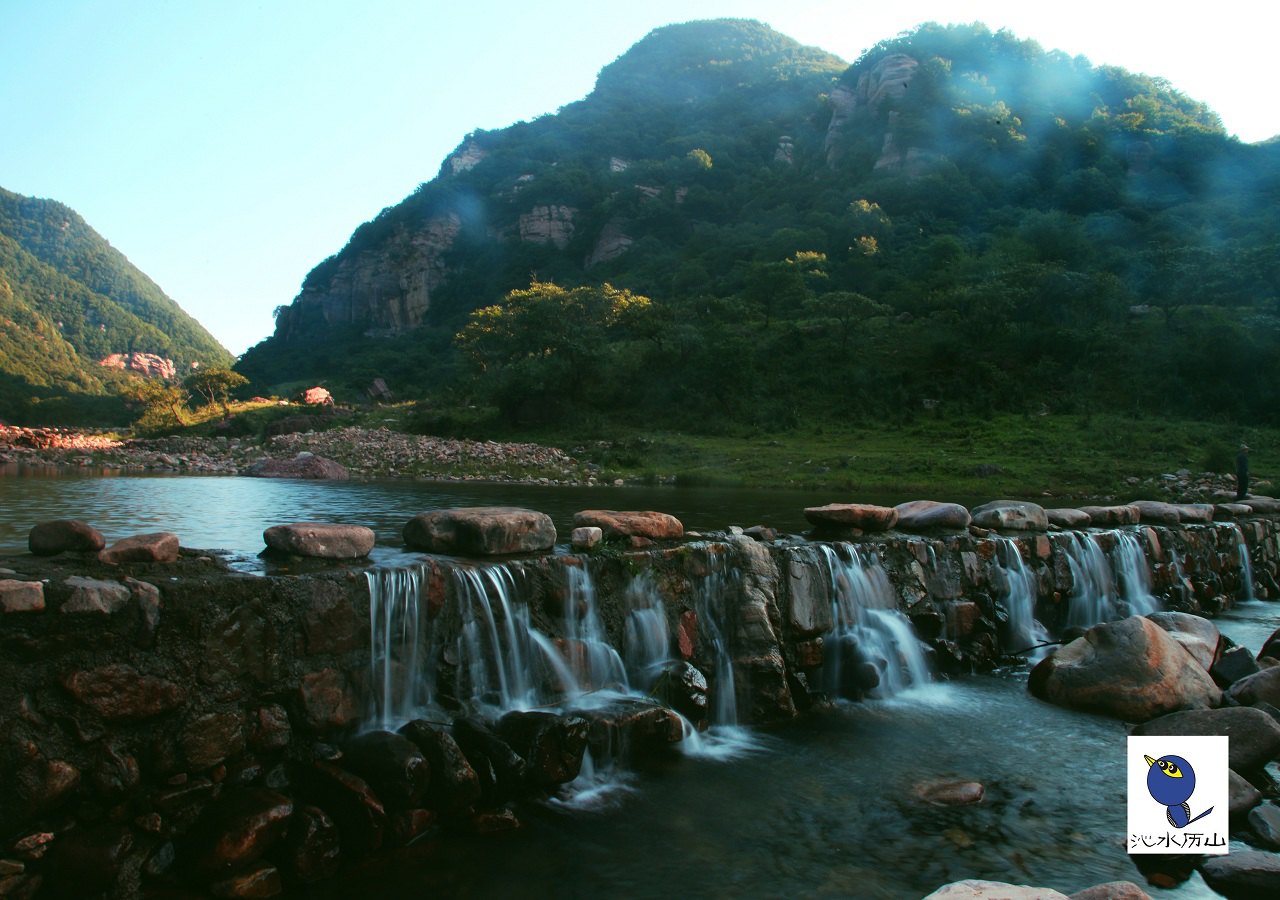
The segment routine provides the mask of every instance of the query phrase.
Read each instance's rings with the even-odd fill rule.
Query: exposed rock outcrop
[[[562,250],[568,245],[574,234],[574,220],[577,210],[563,205],[539,205],[519,217],[518,231],[520,240],[537,244],[550,244]]]
[[[146,352],[113,353],[99,361],[100,366],[130,371],[147,377],[174,380],[177,375],[176,365],[172,359]]]

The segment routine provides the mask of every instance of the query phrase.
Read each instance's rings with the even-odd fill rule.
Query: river
[[[603,777],[596,791],[517,808],[525,828],[496,836],[435,838],[349,871],[317,895],[336,898],[371,892],[381,896],[518,897],[816,897],[917,898],[952,880],[983,878],[1052,887],[1067,894],[1107,880],[1143,880],[1125,853],[1125,724],[1040,703],[1026,695],[1025,672],[1014,671],[925,686],[884,701],[844,704],[772,732],[742,732],[721,740],[719,753],[677,757],[652,769]],[[83,518],[114,539],[143,531],[175,530],[185,546],[229,551],[242,567],[254,567],[263,528],[286,521],[342,521],[368,525],[378,534],[377,561],[400,560],[400,530],[412,514],[441,506],[509,504],[545,510],[566,535],[575,511],[582,508],[657,509],[675,514],[694,530],[766,524],[788,532],[805,528],[801,509],[836,499],[805,492],[656,488],[578,488],[398,481],[303,482],[221,477],[57,474],[46,478],[10,470],[0,478],[0,551],[24,551],[29,526],[51,518]],[[1250,602],[1218,620],[1225,634],[1255,650],[1280,623],[1280,604]],[[935,807],[913,796],[917,783],[938,780],[979,780],[988,792],[983,803],[964,807]],[[1179,888],[1154,895],[1181,899],[1217,896],[1195,875]]]

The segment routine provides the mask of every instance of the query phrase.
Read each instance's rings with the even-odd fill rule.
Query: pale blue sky
[[[773,0],[649,0],[628,4],[581,0],[429,0],[0,0],[0,187],[69,204],[237,355],[271,333],[273,308],[291,302],[309,268],[341,248],[354,228],[435,175],[444,157],[474,128],[494,129],[553,111],[590,93],[598,71],[658,26],[695,19],[731,16],[758,19],[803,43],[818,46],[852,62],[866,47],[925,21],[982,22],[1055,49],[1169,79],[1177,89],[1209,104],[1243,141],[1261,140],[1280,132],[1273,44],[1280,16],[1265,2],[1075,2],[927,0]]]

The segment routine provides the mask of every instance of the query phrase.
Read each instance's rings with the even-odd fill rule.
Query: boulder
[[[1113,881],[1089,887],[1070,895],[1070,900],[1151,900],[1151,896],[1138,885],[1130,881]]]
[[[1244,817],[1256,806],[1262,802],[1262,796],[1259,790],[1246,779],[1236,773],[1234,769],[1228,769],[1229,783],[1229,814],[1232,819],[1239,819]]]
[[[242,473],[249,477],[280,478],[295,478],[321,480],[348,480],[350,475],[347,469],[339,463],[305,451],[298,453],[292,460],[263,459],[252,464]]]
[[[1219,658],[1210,671],[1216,683],[1224,689],[1242,679],[1261,671],[1259,664],[1248,647],[1240,646],[1233,646],[1223,650]]]
[[[1186,613],[1170,611],[1161,611],[1148,615],[1149,619],[1171,634],[1196,660],[1208,672],[1217,661],[1222,639],[1216,626],[1206,618]]]
[[[1158,501],[1140,500],[1132,502],[1128,505],[1138,510],[1140,523],[1147,524],[1170,526],[1175,526],[1179,524],[1180,518],[1178,511],[1172,504]]]
[[[972,781],[929,781],[916,784],[913,788],[913,792],[918,798],[934,805],[947,806],[969,805],[981,802],[985,795],[985,788],[981,783]]]
[[[1261,660],[1265,658],[1280,659],[1280,629],[1276,629],[1264,642],[1258,654],[1257,659]]]
[[[581,551],[591,550],[603,540],[603,532],[601,528],[594,526],[575,527],[571,533],[570,542],[573,549]]]
[[[150,562],[169,563],[177,560],[180,552],[179,537],[171,532],[159,532],[131,536],[116,542],[109,547],[99,552],[98,557],[101,562],[111,565],[140,562]]]
[[[1048,519],[1044,508],[1034,503],[1008,500],[995,500],[972,509],[973,523],[981,528],[999,530],[1045,531],[1048,527]]]
[[[1137,735],[1227,736],[1229,740],[1229,767],[1237,772],[1248,773],[1259,771],[1280,753],[1280,724],[1265,711],[1250,707],[1226,707],[1217,709],[1188,710],[1165,715],[1134,727],[1130,733]]]
[[[29,531],[28,546],[31,553],[40,556],[49,556],[64,552],[88,552],[95,553],[105,548],[105,537],[90,525],[80,520],[68,519],[60,519],[39,523]]]
[[[386,810],[380,799],[363,779],[329,762],[316,761],[306,774],[309,790],[321,808],[331,814],[340,832],[342,846],[359,854],[379,849],[382,845],[387,822]]]
[[[234,787],[225,791],[205,809],[191,829],[185,841],[188,860],[196,869],[208,875],[217,875],[234,871],[260,859],[284,836],[294,809],[293,802],[287,797],[262,787]]]
[[[803,513],[807,521],[820,530],[856,528],[865,531],[885,531],[894,527],[898,521],[898,513],[894,508],[865,504],[846,504],[834,503],[823,506],[806,508]]]
[[[969,879],[948,884],[927,895],[923,900],[1069,900],[1068,896],[1052,889],[990,881]]]
[[[687,662],[680,661],[670,663],[660,672],[649,691],[650,695],[696,724],[705,720],[708,714],[708,683],[702,672]],[[689,629],[682,620],[681,632],[687,636]]]
[[[1133,524],[1137,524],[1140,519],[1140,511],[1132,505],[1118,505],[1114,506],[1084,506],[1079,509],[1089,515],[1093,527],[1109,527]]]
[[[681,539],[684,534],[684,525],[675,517],[662,512],[646,511],[583,510],[575,513],[573,523],[575,528],[595,526],[601,528],[605,536],[641,537],[656,540]]]
[[[63,583],[72,590],[69,598],[61,605],[60,612],[64,614],[87,614],[110,615],[119,611],[125,607],[132,596],[130,589],[120,582],[95,579],[79,576],[71,576]]]
[[[1114,622],[1097,625],[1035,666],[1028,681],[1028,688],[1036,697],[1061,705],[1139,722],[1179,710],[1209,708],[1220,702],[1221,693],[1208,674],[1174,638],[1149,619],[1134,616]]]
[[[1262,851],[1237,851],[1225,855],[1207,857],[1200,867],[1201,874],[1208,886],[1219,893],[1232,898],[1259,898],[1280,896],[1280,855]]]
[[[62,680],[62,684],[75,699],[109,720],[141,720],[175,709],[185,701],[185,693],[179,685],[159,677],[141,674],[137,669],[125,664],[113,664],[89,670],[71,671]]]
[[[1091,525],[1092,520],[1089,514],[1080,509],[1070,508],[1045,509],[1046,516],[1050,525],[1063,529],[1073,530],[1086,528]]]
[[[1214,505],[1214,518],[1220,521],[1241,518],[1253,514],[1252,508],[1242,503],[1219,503]]]
[[[29,582],[12,579],[0,579],[0,612],[7,613],[40,612],[45,609],[44,586],[40,581]]]
[[[1280,707],[1280,667],[1270,667],[1236,681],[1228,690],[1228,696],[1234,701],[1242,706],[1252,706],[1260,702]]]
[[[337,873],[341,865],[340,838],[337,826],[329,815],[322,809],[312,806],[303,806],[297,810],[288,830],[284,848],[276,854],[286,866],[289,873],[297,880],[305,884],[313,884],[331,877]]]
[[[473,806],[480,799],[481,789],[477,773],[457,743],[448,732],[423,720],[414,720],[401,727],[400,732],[415,743],[429,762],[431,774],[428,797],[431,806],[448,813],[459,813]]]
[[[266,546],[276,552],[305,557],[335,559],[353,559],[366,557],[374,547],[375,535],[371,529],[358,525],[303,522],[271,526],[264,531],[263,536]]]
[[[1280,501],[1274,498],[1266,497],[1251,496],[1242,500],[1236,501],[1238,504],[1246,506],[1255,514],[1271,514],[1280,513]]]
[[[526,781],[539,788],[548,788],[573,781],[580,772],[587,745],[589,723],[583,718],[573,715],[562,715],[540,710],[510,712],[497,725],[497,733],[526,763]]]
[[[1259,844],[1273,850],[1280,850],[1280,807],[1273,802],[1258,805],[1249,811],[1247,818],[1249,825],[1258,839]]]
[[[1187,524],[1210,524],[1214,519],[1215,508],[1213,504],[1174,504],[1174,508],[1178,515],[1180,523]]]
[[[411,740],[402,734],[385,731],[371,731],[357,735],[345,744],[342,766],[363,778],[382,801],[389,813],[421,807],[430,785],[430,765],[420,748]]]
[[[973,520],[968,510],[962,504],[923,500],[900,503],[894,509],[897,514],[897,530],[911,532],[926,532],[938,530],[966,531]]]
[[[549,516],[543,513],[517,507],[469,507],[420,513],[406,524],[403,533],[405,543],[412,548],[433,552],[483,556],[491,556],[544,551],[553,548],[556,540],[556,529]]]

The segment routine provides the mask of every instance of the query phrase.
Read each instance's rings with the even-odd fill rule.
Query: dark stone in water
[[[661,702],[675,710],[693,722],[698,723],[706,719],[708,710],[708,686],[705,676],[696,667],[684,662],[669,664],[658,676],[650,690],[651,694]]]
[[[476,771],[454,739],[448,732],[423,720],[416,720],[408,723],[400,729],[400,733],[412,740],[428,760],[432,774],[427,796],[431,807],[450,813],[458,813],[470,808],[479,800],[481,792],[480,782]]]
[[[261,859],[284,835],[295,806],[288,797],[263,788],[242,787],[227,790],[203,812],[186,837],[182,856],[197,870],[209,876],[219,876],[239,869]]]
[[[341,863],[340,831],[332,818],[323,810],[314,806],[304,806],[299,808],[290,824],[281,859],[287,871],[292,877],[305,884],[314,884],[336,875]]]
[[[210,891],[215,897],[234,898],[266,898],[279,896],[285,891],[278,869],[269,863],[261,863],[244,872],[239,873],[210,885]]]
[[[86,522],[70,519],[61,519],[39,523],[29,531],[28,546],[31,553],[40,556],[49,556],[64,552],[85,552],[96,553],[106,546],[105,538],[101,533]]]
[[[480,778],[483,802],[493,806],[503,800],[516,796],[521,792],[526,778],[526,761],[521,757],[484,722],[474,717],[455,719],[453,737]]]
[[[1280,753],[1280,725],[1263,710],[1246,707],[1227,707],[1218,709],[1181,711],[1163,716],[1137,726],[1130,730],[1131,735],[1182,735],[1186,736],[1207,735],[1226,735],[1229,739],[1229,764],[1231,769],[1241,773],[1250,773],[1261,769]]]
[[[405,810],[420,807],[430,785],[431,767],[419,747],[407,737],[393,732],[373,731],[358,735],[346,742],[342,766],[363,778],[377,794],[389,812]]]
[[[133,847],[134,839],[128,826],[109,824],[98,825],[82,825],[59,835],[48,858],[48,864],[45,868],[53,894],[71,897],[87,897],[111,889],[119,878],[127,856]]]
[[[533,787],[546,788],[569,782],[578,776],[587,746],[589,727],[588,721],[576,715],[562,715],[541,711],[507,713],[498,724],[498,734],[526,761],[526,779]]]
[[[1232,898],[1262,899],[1280,896],[1280,855],[1262,851],[1245,851],[1207,858],[1200,867],[1200,872],[1211,889]]]
[[[367,783],[356,775],[328,762],[316,761],[309,772],[308,787],[320,806],[331,814],[341,833],[343,847],[358,853],[370,852],[382,846],[387,817],[383,804]]]

